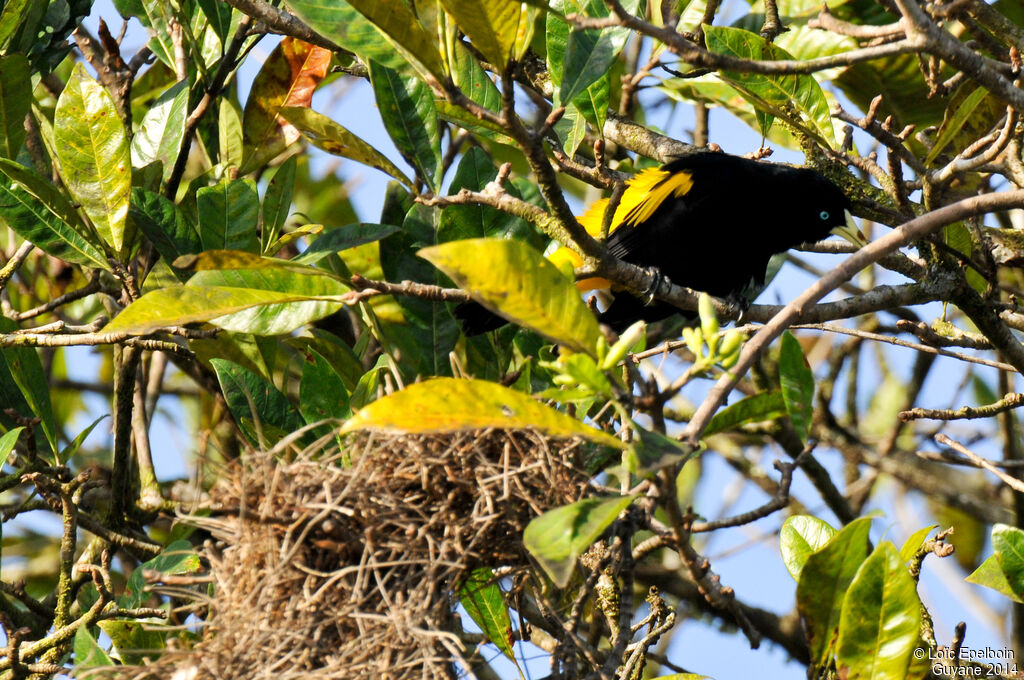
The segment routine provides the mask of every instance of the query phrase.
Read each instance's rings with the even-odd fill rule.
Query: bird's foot
[[[751,300],[743,295],[728,295],[725,299],[730,306],[732,312],[736,314],[735,326],[739,326],[745,323],[745,315],[751,304]]]
[[[645,272],[653,278],[652,283],[641,292],[643,301],[646,307],[654,303],[655,295],[665,278],[658,267],[651,267],[645,268]]]

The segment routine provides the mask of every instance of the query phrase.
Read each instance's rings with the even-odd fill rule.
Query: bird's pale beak
[[[852,214],[847,209],[845,212],[845,225],[834,228],[831,233],[842,237],[858,247],[862,247],[867,245],[868,241],[854,221]]]

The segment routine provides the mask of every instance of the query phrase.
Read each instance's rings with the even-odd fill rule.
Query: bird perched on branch
[[[802,243],[815,242],[834,232],[854,241],[864,242],[849,213],[850,201],[834,183],[813,170],[751,160],[721,153],[699,152],[638,173],[628,183],[611,219],[606,243],[609,253],[627,262],[654,270],[674,283],[730,300],[742,307],[750,304],[746,295],[763,287],[770,258]],[[614,286],[608,281],[593,278],[577,282],[580,289],[610,288],[615,298],[599,320],[619,331],[640,320],[659,321],[681,310],[663,301],[646,301]],[[472,335],[500,327],[505,321],[476,303],[465,303],[454,310],[466,333]],[[609,199],[595,201],[578,220],[590,235],[600,237]],[[567,260],[577,267],[582,261],[573,251],[563,247],[548,257],[554,260]]]

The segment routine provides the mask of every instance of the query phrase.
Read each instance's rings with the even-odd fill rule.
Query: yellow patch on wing
[[[693,182],[691,173],[681,171],[672,173],[659,168],[652,168],[642,171],[626,182],[626,187],[609,228],[609,233],[623,225],[635,226],[650,218],[661,204],[670,197],[682,197],[692,188]],[[595,202],[577,219],[589,234],[596,237],[600,235],[609,199],[605,198]],[[578,267],[583,263],[578,254],[565,246],[548,255],[548,259],[563,267],[569,266]],[[594,277],[576,282],[577,289],[584,290],[610,287],[610,281]]]
[[[635,226],[650,218],[661,204],[670,197],[682,197],[692,188],[693,182],[691,173],[681,171],[672,173],[659,168],[653,168],[642,171],[627,181],[625,190],[610,225],[610,232],[623,225]],[[601,228],[609,199],[601,199],[592,204],[584,214],[577,219],[590,235],[598,236],[601,232]]]

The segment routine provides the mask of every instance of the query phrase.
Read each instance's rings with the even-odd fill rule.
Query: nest
[[[119,671],[119,677],[189,680],[268,677],[312,680],[365,677],[398,678],[449,678],[468,665],[453,614],[455,589],[468,572],[476,567],[521,566],[527,563],[520,536],[530,520],[550,508],[577,501],[588,489],[588,477],[581,469],[582,442],[554,441],[533,431],[487,431],[450,434],[406,436],[360,435],[345,448],[347,459],[303,459],[288,463],[255,456],[231,469],[210,493],[221,511],[196,521],[220,542],[204,551],[216,586],[200,641],[186,652],[166,653],[153,665]]]

